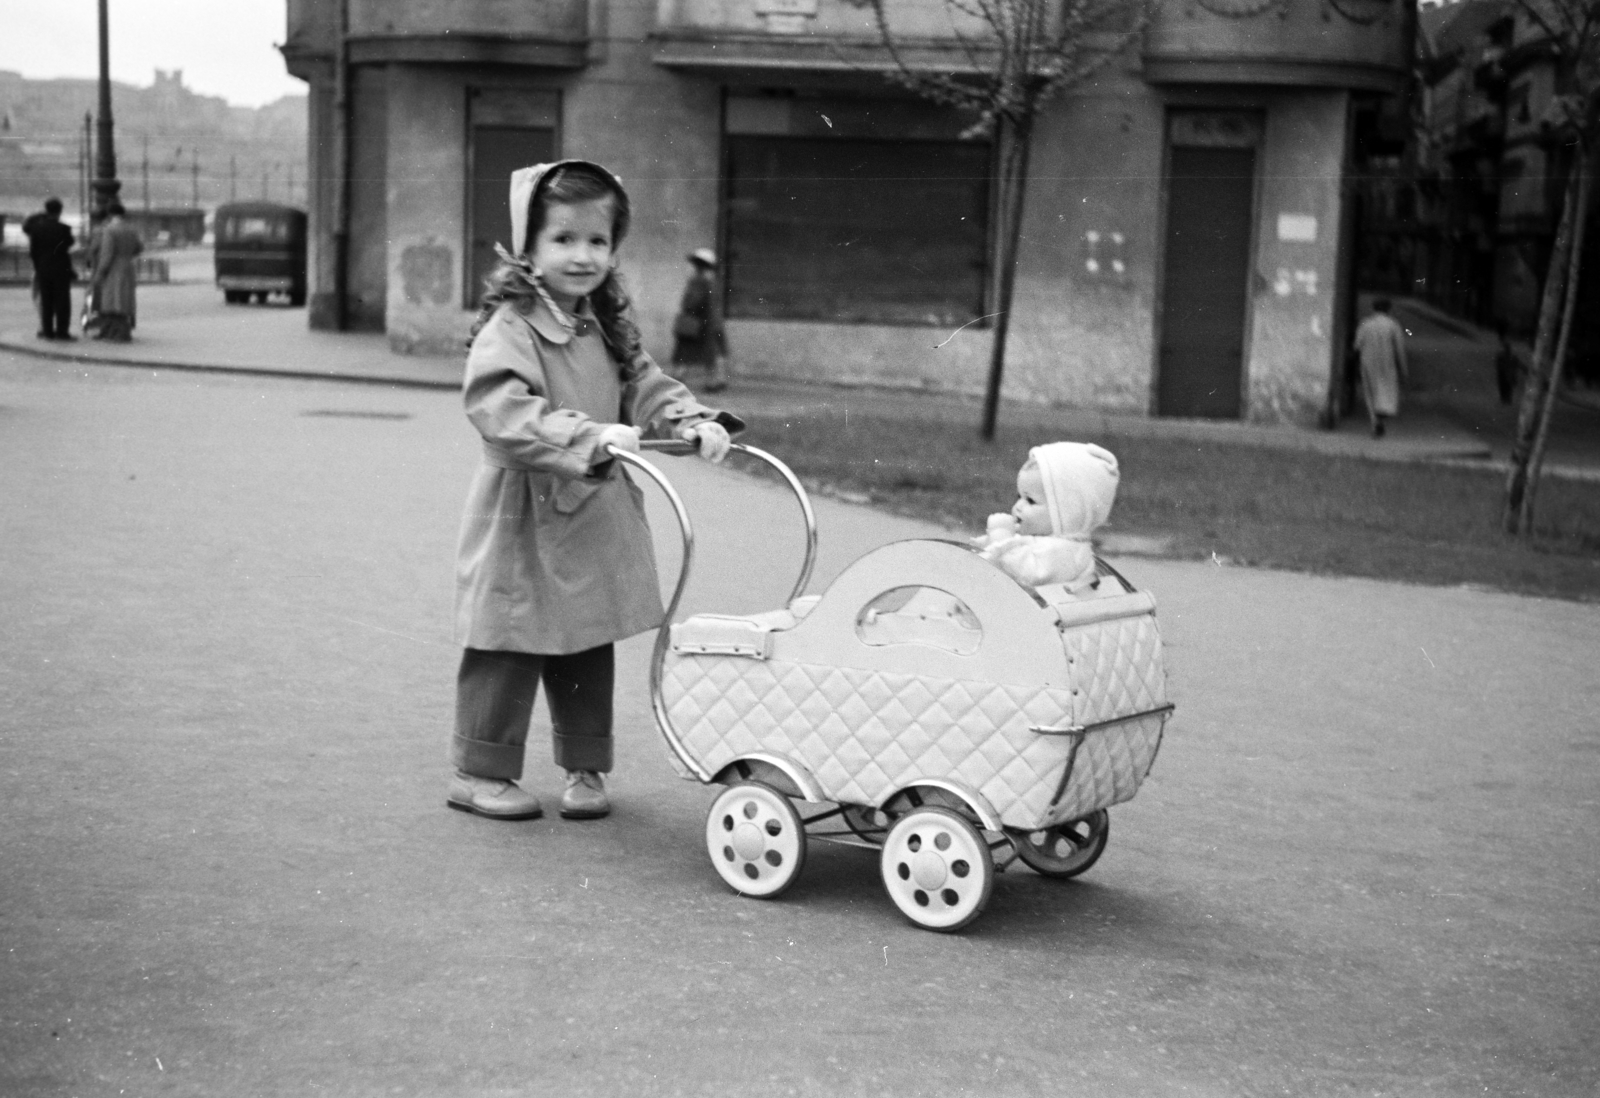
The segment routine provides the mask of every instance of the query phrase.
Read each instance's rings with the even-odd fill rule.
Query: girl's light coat
[[[525,312],[503,303],[474,339],[465,368],[464,397],[467,415],[484,440],[483,459],[470,487],[461,530],[457,568],[456,637],[465,647],[547,654],[576,653],[660,626],[664,613],[642,493],[618,463],[598,454],[598,437],[604,426],[619,422],[638,426],[645,438],[674,438],[680,427],[716,419],[735,432],[744,426],[736,417],[705,407],[645,355],[636,365],[633,379],[624,382],[592,318],[581,318],[576,332],[569,332],[537,301]]]

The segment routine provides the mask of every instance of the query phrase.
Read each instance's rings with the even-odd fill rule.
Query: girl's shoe
[[[608,815],[610,809],[602,775],[596,772],[571,770],[566,773],[566,788],[563,794],[559,811],[561,816],[568,819],[595,819]]]
[[[447,795],[448,807],[493,819],[508,820],[534,819],[542,815],[542,806],[535,795],[522,789],[513,781],[480,777],[457,772]]]

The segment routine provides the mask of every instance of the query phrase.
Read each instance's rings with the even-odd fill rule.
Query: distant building
[[[730,343],[743,373],[977,393],[985,379],[997,277],[991,262],[994,149],[963,133],[967,119],[890,86],[869,10],[849,0],[389,0],[288,0],[288,70],[310,84],[312,325],[334,327],[342,310],[351,327],[385,331],[396,352],[459,350],[497,241],[508,244],[507,174],[521,165],[568,155],[603,161],[627,181],[635,203],[635,225],[623,254],[649,347],[665,348],[689,249],[710,244],[724,256]],[[1352,288],[1345,174],[1357,108],[1406,84],[1414,10],[1401,0],[1191,0],[1166,4],[1140,46],[1046,108],[1036,133],[1006,374],[1007,396],[1109,411],[1311,424],[1335,415]],[[908,0],[893,7],[928,64],[956,64],[961,47],[938,0]]]
[[[133,207],[126,210],[126,219],[138,232],[145,243],[169,247],[178,247],[202,243],[205,235],[206,211],[195,208],[154,208],[147,210],[140,207]]]
[[[230,106],[222,97],[199,95],[184,85],[182,71],[155,70],[153,84],[146,89],[115,81],[112,88],[122,202],[130,208],[207,208],[234,198],[266,198],[297,203],[304,201],[306,172],[306,99],[296,94],[258,108]],[[98,86],[94,79],[31,80],[13,72],[0,71],[0,207],[27,210],[55,195],[65,202],[69,218],[78,215],[85,198],[85,117],[96,111]]]
[[[1362,180],[1372,238],[1363,254],[1362,281],[1368,287],[1413,293],[1462,318],[1489,327],[1503,323],[1515,334],[1530,336],[1536,327],[1543,283],[1559,217],[1562,191],[1573,153],[1546,121],[1554,86],[1554,58],[1548,38],[1514,0],[1467,0],[1422,11],[1417,46],[1417,127],[1408,136],[1403,154]],[[1600,310],[1579,308],[1573,352],[1576,367],[1600,382]],[[1600,263],[1586,262],[1580,300],[1600,301]],[[1600,254],[1600,208],[1590,210],[1587,257]]]

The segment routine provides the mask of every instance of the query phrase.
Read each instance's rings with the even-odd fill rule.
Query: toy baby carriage
[[[1025,588],[961,542],[913,539],[881,546],[852,563],[819,595],[802,595],[815,562],[816,524],[807,494],[787,466],[760,450],[737,444],[732,449],[769,462],[795,492],[806,523],[807,549],[800,575],[784,608],[747,616],[700,614],[673,625],[693,557],[693,532],[682,500],[651,462],[626,452],[612,452],[657,482],[673,506],[683,537],[683,566],[653,653],[650,684],[655,718],[680,775],[726,788],[714,800],[706,823],[707,852],[724,881],[743,895],[774,897],[792,885],[804,866],[808,840],[878,848],[883,883],[897,908],[919,926],[946,931],[965,926],[985,909],[996,873],[1018,858],[1043,875],[1065,878],[1087,871],[1107,845],[1109,807],[1132,798],[1153,764],[1169,714],[1154,600],[1101,562],[1102,589],[1116,592],[1082,600],[1058,588]],[[654,442],[649,450],[689,454],[690,443]],[[802,817],[796,801],[818,810]]]

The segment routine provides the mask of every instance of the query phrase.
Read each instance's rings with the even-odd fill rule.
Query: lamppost
[[[99,70],[97,136],[93,188],[95,213],[102,216],[109,205],[116,200],[121,184],[117,176],[113,134],[109,56],[108,0],[98,0],[99,34]]]

